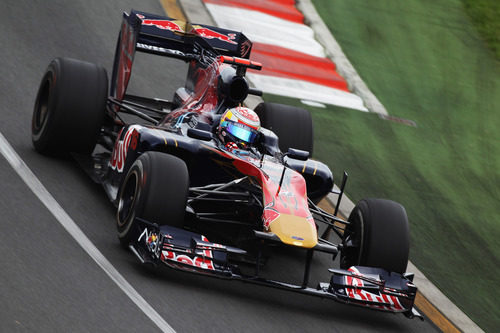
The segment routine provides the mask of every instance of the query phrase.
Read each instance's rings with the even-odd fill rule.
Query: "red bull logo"
[[[147,19],[144,15],[136,14],[142,21],[142,25],[153,26],[159,29],[172,31],[173,32],[185,32],[184,26],[185,24],[184,22],[175,20],[157,19]],[[191,30],[189,32],[200,36],[207,39],[217,39],[221,41],[233,44],[238,44],[233,40],[237,37],[235,33],[229,33],[228,35],[222,34],[208,28],[198,25],[193,25]]]
[[[146,19],[144,15],[137,14],[137,15],[142,21],[142,25],[153,26],[159,29],[172,31],[173,32],[184,32],[184,30],[182,26],[176,23],[175,22],[175,21],[159,19]]]
[[[236,38],[236,34],[232,33],[230,33],[227,35],[222,34],[215,31],[198,25],[194,25],[190,32],[198,35],[204,38],[209,39],[217,39],[221,41],[233,44],[237,44],[238,43],[233,40]]]
[[[264,223],[264,227],[268,230],[270,226],[270,224],[280,216],[280,213],[279,213],[274,209],[270,207],[273,206],[273,203],[269,204],[264,208],[264,210],[262,218]]]

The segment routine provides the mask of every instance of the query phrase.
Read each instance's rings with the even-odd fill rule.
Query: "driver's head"
[[[260,128],[260,120],[256,113],[251,109],[244,107],[236,107],[227,110],[222,116],[220,122],[218,130],[219,136],[224,143],[227,144],[231,142],[237,144],[240,148],[245,147],[254,143],[258,135],[258,132]]]

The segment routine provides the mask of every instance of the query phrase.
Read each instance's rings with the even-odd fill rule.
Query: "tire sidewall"
[[[361,262],[362,255],[365,250],[365,223],[363,217],[363,213],[360,207],[363,203],[362,201],[355,206],[348,219],[349,225],[347,225],[345,232],[351,236],[351,240],[353,236],[355,240],[359,245],[359,249],[355,251],[351,249],[345,251],[351,251],[347,254],[343,251],[341,254],[341,268],[347,269],[352,266],[359,266]],[[346,248],[345,240],[344,239],[343,248]],[[348,255],[348,259],[343,257]]]
[[[120,189],[117,213],[117,223],[118,237],[128,242],[135,236],[135,232],[131,231],[135,223],[135,217],[141,214],[144,200],[143,196],[144,188],[144,165],[141,159],[137,159],[129,171]],[[131,177],[137,177],[134,194],[134,199],[130,208],[130,212],[127,215],[125,221],[121,222],[120,214],[124,204],[122,196],[128,182],[130,181]]]
[[[56,58],[49,65],[41,81],[35,102],[34,110],[31,124],[33,145],[38,152],[49,155],[65,155],[70,152],[74,152],[87,154],[93,151],[101,128],[104,123],[108,84],[107,74],[103,67],[90,63],[68,58]],[[41,125],[39,122],[41,110],[46,105],[46,113],[45,120]]]
[[[382,199],[362,199],[355,207],[351,213],[348,220],[351,224],[346,228],[346,232],[356,231],[361,233],[358,237],[360,244],[358,251],[358,255],[344,264],[342,268],[349,268],[346,266],[360,266],[377,267],[382,268],[388,271],[404,274],[407,265],[409,253],[409,227],[406,212],[401,205],[393,201]]]
[[[54,59],[48,67],[42,79],[37,95],[32,120],[32,140],[35,147],[40,150],[45,150],[50,140],[50,136],[46,133],[54,127],[54,117],[55,119],[54,111],[57,106],[57,100],[58,94],[56,93],[58,90],[56,85],[59,83],[56,73],[60,72],[60,68],[58,59]],[[43,123],[40,127],[37,127],[37,116],[40,116],[42,106],[42,97],[44,102],[46,102],[46,114]]]
[[[116,217],[117,221],[118,236],[122,245],[127,246],[134,238],[139,236],[139,228],[136,228],[136,218],[139,217],[158,226],[165,225],[182,228],[184,224],[184,217],[189,185],[189,176],[185,162],[181,159],[175,156],[159,152],[151,151],[142,154],[133,164],[120,187],[118,208]],[[123,203],[124,193],[132,177],[136,177],[136,182],[133,201],[130,206],[131,211],[127,215],[126,219],[122,221],[120,214],[124,208]]]
[[[259,104],[255,109],[261,121],[261,126],[274,132],[278,137],[278,144],[282,152],[287,152],[288,148],[294,148],[308,151],[312,157],[313,149],[314,133],[312,119],[310,112],[304,109],[292,106],[275,103],[268,103],[264,102]]]

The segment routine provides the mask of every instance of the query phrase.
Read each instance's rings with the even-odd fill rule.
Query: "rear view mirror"
[[[205,141],[210,141],[214,138],[213,137],[211,132],[193,128],[189,128],[187,132],[187,134],[189,137]]]
[[[297,149],[289,148],[287,153],[284,155],[294,159],[305,161],[307,160],[309,156],[309,152],[307,151]]]

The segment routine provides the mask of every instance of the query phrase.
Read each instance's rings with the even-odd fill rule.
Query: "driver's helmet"
[[[239,107],[232,108],[225,111],[221,118],[218,131],[219,136],[224,143],[225,144],[236,144],[240,148],[244,148],[254,143],[258,135],[260,127],[260,121],[258,115],[252,110],[248,108],[239,106]]]

